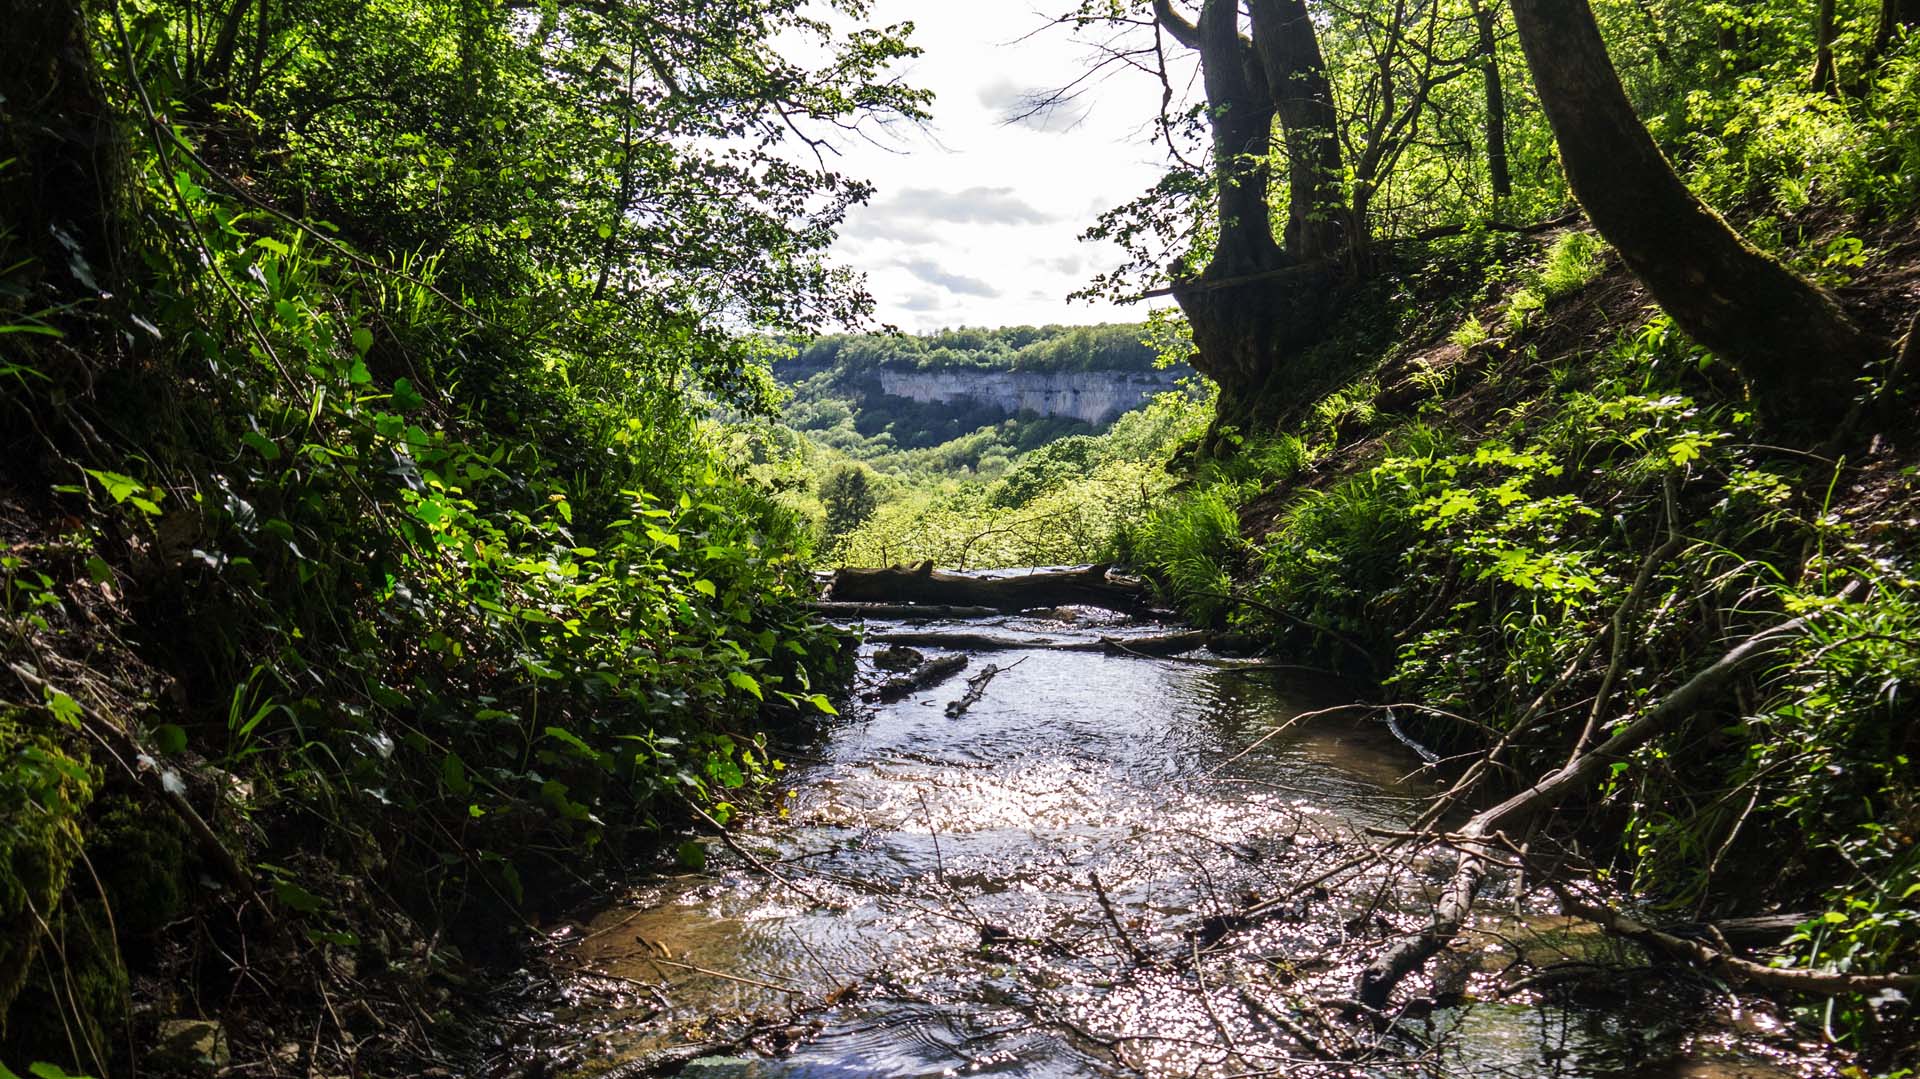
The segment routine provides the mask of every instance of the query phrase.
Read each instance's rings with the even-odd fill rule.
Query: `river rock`
[[[231,1064],[231,1053],[224,1027],[216,1021],[200,1019],[175,1019],[161,1021],[155,1045],[149,1056],[149,1063],[156,1067],[210,1074]]]

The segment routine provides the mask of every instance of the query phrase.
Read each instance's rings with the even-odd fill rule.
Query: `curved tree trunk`
[[[1847,412],[1857,376],[1886,346],[1855,324],[1824,291],[1749,244],[1685,187],[1633,111],[1586,0],[1514,0],[1512,6],[1518,31],[1570,183],[1591,221],[1681,329],[1731,362],[1749,381],[1759,403],[1772,417],[1816,424],[1835,421]]]
[[[1200,53],[1212,134],[1219,235],[1205,274],[1217,278],[1242,276],[1276,269],[1285,259],[1272,234],[1267,199],[1273,113],[1264,71],[1239,32],[1237,0],[1206,0],[1196,23],[1183,19],[1166,0],[1155,0],[1156,15],[1161,25],[1184,45]]]

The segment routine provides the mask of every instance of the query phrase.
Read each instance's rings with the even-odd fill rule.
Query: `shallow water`
[[[553,939],[565,987],[543,1040],[573,1076],[657,1073],[663,1050],[758,1037],[684,1065],[687,1076],[1235,1076],[1256,1074],[1670,1076],[1697,1079],[1815,1074],[1816,1066],[1766,1044],[1764,1016],[1743,1028],[1658,978],[1623,976],[1616,993],[1585,1001],[1499,993],[1528,968],[1512,962],[1603,957],[1609,947],[1593,933],[1504,901],[1452,961],[1453,977],[1476,1002],[1403,1018],[1388,1036],[1332,1015],[1323,1003],[1349,994],[1354,972],[1392,933],[1415,926],[1445,865],[1341,867],[1382,843],[1364,830],[1405,827],[1434,788],[1415,755],[1359,711],[1294,722],[1302,713],[1351,702],[1337,687],[1279,673],[1088,653],[1024,651],[975,655],[963,676],[896,704],[864,707],[794,754],[782,814],[766,814],[734,836],[778,881],[716,842],[706,874],[660,879]],[[1068,636],[1151,632],[1081,612],[1070,622],[1013,618],[946,628]],[[1002,668],[970,711],[949,719],[944,708],[986,663]],[[1221,922],[1268,899],[1281,911],[1242,925]]]

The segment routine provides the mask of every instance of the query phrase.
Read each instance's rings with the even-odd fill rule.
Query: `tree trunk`
[[[0,223],[11,233],[16,257],[26,256],[33,263],[24,273],[47,283],[61,299],[92,299],[116,290],[123,146],[98,82],[82,4],[76,0],[0,0],[0,15],[8,40],[5,62],[0,62],[0,159],[14,162],[0,171]]]
[[[1188,319],[1196,351],[1192,365],[1220,385],[1216,426],[1233,426],[1249,432],[1260,428],[1286,399],[1288,359],[1321,339],[1337,304],[1341,273],[1336,263],[1318,262],[1283,269],[1236,283],[1204,276],[1192,284],[1175,286],[1174,293]]]
[[[1303,263],[1330,259],[1359,237],[1343,237],[1345,217],[1341,189],[1342,157],[1337,131],[1338,124],[1327,67],[1314,25],[1304,0],[1251,0],[1253,42],[1265,71],[1274,111],[1283,131],[1289,164],[1289,218],[1283,247],[1292,262]]]
[[[1835,27],[1835,0],[1818,0],[1815,22],[1815,63],[1811,80],[1812,89],[1817,93],[1824,93],[1837,97],[1839,89],[1833,46]]]
[[[1878,25],[1870,56],[1875,59],[1882,55],[1893,45],[1896,35],[1903,31],[1910,31],[1920,26],[1920,0],[1882,0]]]
[[[1572,188],[1595,226],[1683,331],[1730,361],[1749,381],[1759,404],[1773,419],[1818,424],[1835,422],[1847,412],[1859,373],[1886,350],[1883,343],[1857,326],[1824,291],[1749,244],[1686,188],[1633,112],[1586,0],[1513,0],[1515,23]]]
[[[1267,198],[1269,175],[1266,162],[1271,150],[1272,110],[1265,74],[1248,44],[1240,35],[1237,0],[1205,0],[1197,24],[1184,20],[1166,0],[1155,0],[1157,19],[1179,42],[1199,52],[1212,132],[1219,236],[1204,274],[1216,278],[1234,277],[1276,269],[1285,261],[1272,235]]]
[[[1188,21],[1166,0],[1155,0],[1156,22],[1178,41],[1200,54],[1212,129],[1220,231],[1212,257],[1199,277],[1174,284],[1172,291],[1189,320],[1198,354],[1193,365],[1221,386],[1221,402],[1216,425],[1255,427],[1270,409],[1289,357],[1324,334],[1336,291],[1335,257],[1342,245],[1341,159],[1330,86],[1316,33],[1302,0],[1255,0],[1252,42],[1242,34],[1237,0],[1205,0],[1197,21]],[[1285,247],[1275,241],[1271,221],[1269,158],[1276,114],[1285,139],[1289,169],[1289,218]]]
[[[1498,59],[1497,12],[1481,0],[1474,0],[1472,13],[1476,23],[1484,76],[1487,118],[1486,149],[1492,192],[1496,200],[1508,197],[1512,194],[1511,172],[1506,143],[1507,117],[1504,90]]]

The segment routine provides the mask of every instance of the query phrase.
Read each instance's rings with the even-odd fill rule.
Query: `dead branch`
[[[1698,941],[1653,928],[1601,904],[1580,899],[1564,887],[1553,886],[1566,912],[1601,926],[1608,933],[1634,941],[1662,953],[1715,970],[1721,974],[1765,988],[1829,997],[1890,990],[1911,991],[1920,990],[1920,974],[1900,973],[1872,975],[1794,968],[1778,968],[1741,958]]]
[[[1022,659],[1003,668],[988,663],[979,673],[968,679],[967,688],[962,697],[947,704],[944,712],[948,718],[958,718],[966,713],[969,708],[981,699],[989,683],[998,674],[1026,661]]]
[[[1147,954],[1131,939],[1119,917],[1097,873],[1093,872],[1090,876],[1100,906],[1106,919],[1114,931],[1121,945],[1135,963],[1144,965],[1148,960]]]
[[[1745,640],[1588,753],[1577,755],[1558,769],[1504,801],[1474,816],[1456,833],[1461,849],[1460,861],[1434,911],[1431,923],[1420,933],[1397,944],[1375,960],[1361,973],[1356,995],[1361,1003],[1375,1009],[1383,1007],[1398,983],[1452,943],[1471,912],[1477,890],[1490,867],[1484,844],[1501,839],[1501,829],[1515,826],[1587,787],[1598,772],[1699,712],[1720,689],[1755,662],[1772,655],[1805,630],[1810,619],[1797,618],[1757,633]]]

